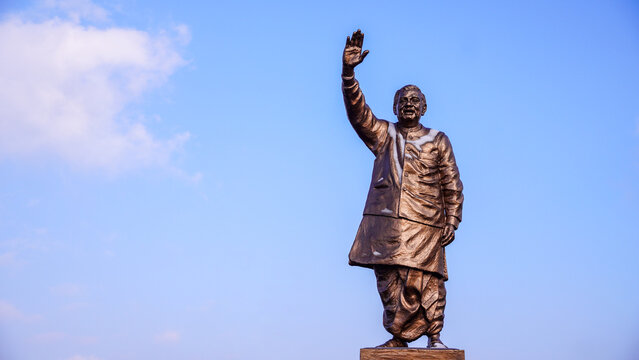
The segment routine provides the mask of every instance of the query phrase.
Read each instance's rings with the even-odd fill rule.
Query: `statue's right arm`
[[[366,104],[364,96],[354,75],[354,68],[361,63],[369,52],[367,50],[362,53],[363,35],[359,29],[351,35],[353,36],[347,38],[343,56],[342,87],[345,105],[348,117],[351,124],[359,136],[370,150],[376,155],[379,147],[383,142],[387,133],[388,126],[388,122],[376,118],[367,104]]]
[[[359,136],[370,150],[375,154],[377,154],[378,147],[382,144],[388,129],[388,122],[377,119],[365,101],[365,98],[359,86],[359,82],[355,79],[354,74],[349,76],[342,73],[342,89],[344,97],[344,101],[348,118],[351,124]]]

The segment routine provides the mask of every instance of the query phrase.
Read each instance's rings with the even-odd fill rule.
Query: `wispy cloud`
[[[82,292],[82,288],[80,285],[72,283],[65,283],[54,286],[50,287],[50,290],[53,295],[68,297],[78,296]]]
[[[101,359],[93,355],[86,356],[84,355],[75,355],[66,359],[67,360],[99,360]]]
[[[38,315],[26,314],[20,310],[12,304],[8,302],[0,300],[0,321],[20,321],[29,322],[39,320],[41,317]]]
[[[47,230],[40,228],[29,229],[25,237],[15,237],[0,241],[0,267],[7,268],[21,268],[29,262],[25,260],[25,254],[33,252],[44,252],[48,251],[50,247],[56,245],[54,242],[48,241],[44,238],[47,234]]]
[[[24,237],[15,237],[0,241],[0,248],[19,250],[44,251],[48,251],[54,243],[43,239],[47,234],[47,229],[43,228],[32,228],[27,230]]]
[[[176,331],[172,330],[167,330],[155,336],[155,338],[156,342],[165,343],[176,343],[180,341],[181,337],[180,333]]]
[[[98,342],[98,338],[95,336],[78,336],[70,335],[64,332],[57,332],[48,332],[36,334],[33,338],[33,342],[40,344],[60,343],[77,344],[83,345],[90,344],[94,344]]]
[[[69,336],[65,333],[61,332],[47,332],[45,333],[41,333],[34,336],[33,340],[38,343],[55,343],[66,340]]]
[[[144,120],[126,118],[123,114],[126,107],[146,92],[165,83],[169,76],[186,63],[179,51],[190,39],[188,27],[181,25],[171,30],[156,34],[134,29],[112,26],[99,28],[80,23],[80,19],[87,21],[104,21],[108,19],[107,11],[87,0],[51,0],[44,3],[65,13],[66,17],[52,17],[36,20],[25,14],[11,14],[0,21],[0,93],[0,158],[58,158],[76,167],[97,169],[115,173],[134,168],[159,166],[170,168],[174,155],[191,136],[188,132],[174,134],[166,139],[157,139],[147,127]]]
[[[7,251],[9,252],[0,253],[0,267],[11,267],[19,265],[21,265],[21,263],[17,258],[17,252],[13,251]]]
[[[94,22],[106,22],[109,18],[109,12],[105,9],[95,4],[88,0],[45,0],[42,4],[42,6],[48,9],[58,9],[66,13],[69,19],[74,22],[80,22],[80,20],[85,19]]]
[[[67,311],[75,311],[87,309],[91,307],[91,303],[87,302],[73,302],[67,304],[62,307],[62,310]]]

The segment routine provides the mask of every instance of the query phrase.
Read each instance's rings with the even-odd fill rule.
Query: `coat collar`
[[[420,137],[428,134],[431,129],[429,128],[424,127],[421,123],[416,126],[412,128],[404,128],[400,126],[399,122],[395,122],[395,127],[400,131],[405,134],[409,134],[414,135]]]

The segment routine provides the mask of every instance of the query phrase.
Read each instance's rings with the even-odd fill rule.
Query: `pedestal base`
[[[464,350],[450,349],[438,349],[438,350],[423,348],[362,348],[360,351],[360,360],[465,360],[465,355]]]

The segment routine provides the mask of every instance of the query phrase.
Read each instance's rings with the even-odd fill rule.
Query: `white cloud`
[[[169,330],[157,335],[156,335],[155,339],[157,342],[164,343],[175,343],[179,341],[181,337],[180,333],[176,331],[170,330]]]
[[[39,315],[29,315],[24,313],[17,308],[12,304],[5,301],[0,300],[0,321],[24,321],[28,322],[41,319]]]
[[[16,258],[17,253],[14,251],[10,251],[8,252],[0,253],[0,267],[10,267],[15,266],[21,264],[21,262],[17,260],[17,256]]]
[[[74,311],[83,310],[87,309],[91,307],[91,304],[87,302],[73,302],[65,305],[61,308],[65,311],[69,311],[73,312]]]
[[[75,296],[79,295],[82,291],[82,287],[80,285],[72,283],[65,283],[50,287],[50,290],[53,295],[69,297]]]
[[[88,1],[75,0],[59,1],[50,0],[46,3],[66,12],[67,18],[54,17],[33,22],[28,15],[16,14],[4,18],[0,23],[0,120],[0,158],[58,158],[76,167],[98,169],[113,173],[134,168],[158,166],[169,167],[173,156],[189,138],[190,134],[186,132],[172,135],[169,139],[157,139],[141,121],[126,119],[123,114],[126,107],[146,92],[163,84],[175,70],[186,63],[179,52],[179,47],[187,43],[190,37],[188,27],[180,25],[171,33],[154,34],[130,28],[112,27],[100,28],[80,24],[77,19],[104,20],[109,16],[106,11]]]
[[[34,340],[39,343],[55,343],[60,342],[67,339],[68,337],[69,336],[65,333],[61,332],[49,332],[45,333],[41,333],[34,336]]]
[[[62,332],[53,332],[49,332],[36,334],[32,339],[35,343],[42,344],[47,344],[58,343],[86,345],[87,344],[96,344],[98,341],[98,337],[94,336],[75,336]]]
[[[67,360],[101,360],[97,357],[92,355],[88,356],[80,355],[75,355],[71,357],[66,359]]]
[[[21,318],[24,316],[21,311],[19,311],[16,307],[9,303],[2,301],[0,301],[0,318],[5,319],[12,319]]]
[[[20,268],[28,263],[25,258],[25,255],[34,252],[47,252],[51,246],[55,246],[57,244],[42,238],[47,234],[47,229],[35,228],[36,229],[29,229],[27,238],[19,237],[0,240],[0,268],[5,268],[9,269]]]
[[[27,208],[33,208],[37,207],[40,203],[40,199],[33,198],[28,201],[26,205]]]
[[[14,250],[48,251],[54,243],[49,241],[46,241],[41,238],[47,235],[48,230],[44,228],[32,228],[27,231],[26,237],[15,237],[0,241],[0,248],[4,248]]]
[[[63,11],[68,15],[69,19],[75,22],[79,22],[82,19],[98,22],[104,22],[108,20],[109,14],[105,9],[92,3],[91,1],[87,0],[45,0],[42,5],[46,8],[55,9],[59,9]]]

